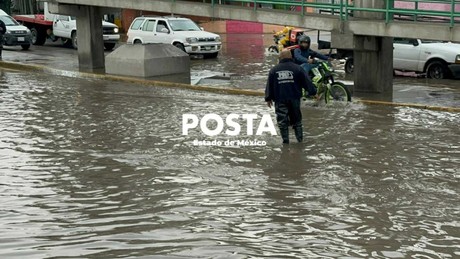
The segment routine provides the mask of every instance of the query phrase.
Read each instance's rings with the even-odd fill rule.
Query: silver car
[[[29,49],[32,41],[32,37],[31,32],[27,27],[21,25],[13,18],[5,13],[4,11],[0,10],[0,19],[5,23],[7,30],[4,36],[4,46],[21,46],[25,50]]]

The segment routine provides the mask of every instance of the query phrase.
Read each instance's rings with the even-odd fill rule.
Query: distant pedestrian
[[[292,125],[298,142],[303,142],[302,116],[300,108],[301,97],[303,88],[312,96],[316,95],[316,89],[313,87],[308,87],[306,72],[301,66],[295,64],[290,50],[283,50],[279,56],[279,64],[278,64],[270,70],[265,91],[265,100],[270,108],[275,101],[275,109],[276,117],[281,136],[284,144],[289,144],[289,126]]]
[[[2,53],[4,41],[4,34],[6,33],[7,29],[5,24],[0,18],[0,61],[2,58]]]

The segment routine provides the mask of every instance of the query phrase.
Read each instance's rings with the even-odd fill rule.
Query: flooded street
[[[277,54],[270,53],[266,50],[274,42],[271,34],[222,34],[222,49],[217,59],[204,59],[197,57],[191,57],[191,66],[192,84],[230,88],[258,90],[263,91],[265,87],[268,72],[277,62]],[[394,79],[394,91],[391,99],[395,102],[414,103],[437,106],[460,107],[460,80],[434,80],[422,78],[413,78],[409,72],[409,76],[403,76],[399,73]],[[78,59],[76,50],[63,47],[59,42],[52,42],[48,41],[45,46],[32,46],[31,51],[23,51],[14,47],[6,47],[3,56],[4,61],[44,66],[61,70],[78,71]],[[343,68],[344,64],[334,60],[333,64],[338,73],[338,79],[353,88],[353,76],[345,74]],[[317,37],[316,30],[308,33],[312,40],[312,47],[317,48]],[[321,40],[330,40],[330,36],[326,32],[321,35]],[[322,50],[325,54],[329,51]],[[105,54],[111,54],[107,50]],[[358,96],[354,95],[355,101]]]
[[[277,53],[269,53],[267,49],[273,42],[271,35],[226,34],[222,35],[223,45],[223,49],[218,59],[212,60],[192,59],[192,76],[204,78],[197,83],[203,85],[211,85],[234,88],[258,90],[264,90],[268,72],[278,61]],[[392,99],[395,102],[401,102],[427,104],[438,106],[460,107],[460,79],[446,80],[435,80],[423,78],[414,78],[411,73],[402,73],[398,71],[397,75],[394,79],[394,91]],[[353,80],[353,75],[345,75],[344,68],[344,64],[337,61],[333,62],[338,74],[337,79],[346,83],[352,90]],[[313,48],[317,48],[317,36],[316,31],[308,33],[312,39],[312,44]],[[321,40],[330,40],[330,36],[322,34],[321,35]],[[328,50],[321,50],[324,54],[328,54]]]
[[[108,81],[79,79],[32,73],[0,71],[0,209],[0,258],[349,258],[460,258],[460,148],[459,137],[460,114],[399,107],[367,106],[356,104],[334,107],[316,106],[306,103],[302,108],[306,142],[282,148],[280,136],[257,136],[266,146],[232,148],[221,146],[206,147],[192,145],[195,139],[229,139],[226,135],[207,138],[198,130],[192,130],[189,136],[182,135],[182,115],[186,113],[200,114],[216,113],[224,116],[233,113],[271,114],[274,122],[274,111],[266,107],[261,97],[233,96],[166,88],[155,88]],[[270,66],[265,64],[258,51],[246,50],[248,55],[231,58],[215,67],[242,77],[263,75]],[[260,87],[258,83],[246,81],[241,87]],[[449,95],[453,104],[459,103],[458,95]],[[204,65],[203,61],[195,61],[194,70]],[[255,136],[243,136],[238,138],[255,140]],[[252,60],[235,67],[244,58]],[[434,87],[440,91],[446,87]]]

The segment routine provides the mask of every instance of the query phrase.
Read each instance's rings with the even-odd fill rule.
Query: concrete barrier
[[[106,73],[108,74],[139,77],[148,78],[171,75],[179,74],[183,75],[188,74],[190,79],[190,60],[189,55],[176,47],[169,44],[126,44],[121,46],[111,53],[106,58]]]

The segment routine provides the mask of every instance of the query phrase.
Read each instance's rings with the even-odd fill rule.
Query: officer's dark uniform
[[[267,102],[274,101],[276,116],[281,135],[284,143],[289,143],[289,131],[288,127],[292,124],[296,137],[299,142],[303,142],[302,115],[300,109],[300,103],[303,87],[311,95],[315,95],[317,90],[313,87],[308,87],[306,80],[306,72],[299,65],[295,64],[290,51],[282,51],[280,55],[280,63],[270,70],[265,92],[265,101]]]
[[[5,34],[7,30],[4,22],[0,19],[0,59],[2,58],[2,54],[4,39],[4,34]]]

